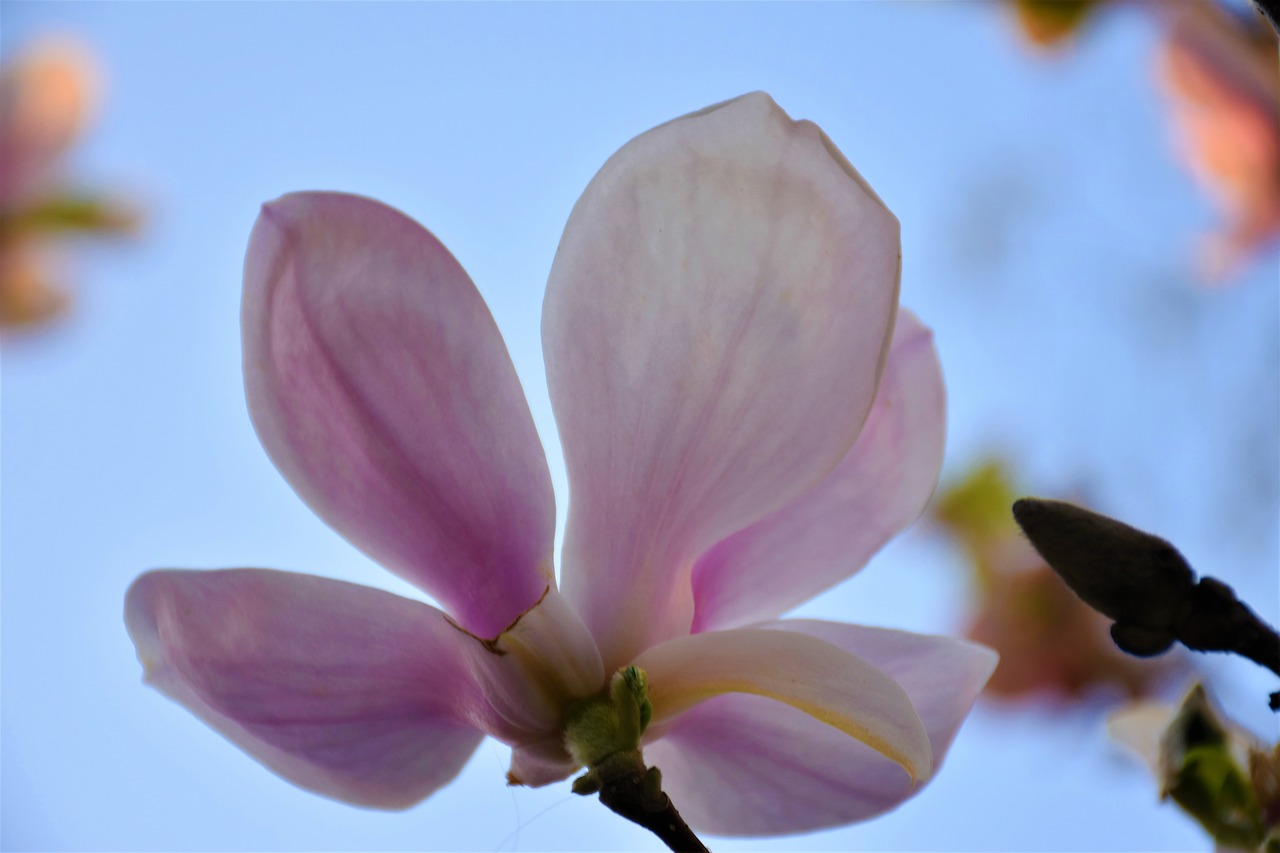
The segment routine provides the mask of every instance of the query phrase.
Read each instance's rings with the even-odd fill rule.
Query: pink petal
[[[1112,740],[1128,748],[1143,761],[1154,777],[1160,779],[1163,774],[1161,763],[1161,739],[1177,715],[1178,706],[1168,702],[1143,701],[1126,704],[1107,719],[1107,732]]]
[[[912,523],[922,512],[935,487],[945,444],[945,388],[931,333],[911,313],[900,310],[889,356],[872,410],[855,445],[831,474],[787,507],[718,543],[698,560],[692,573],[696,606],[693,631],[736,627],[776,616],[857,572],[885,543]]]
[[[372,557],[433,595],[469,631],[492,638],[539,598],[553,577],[554,500],[545,458],[517,377],[491,316],[464,270],[430,233],[400,213],[369,199],[329,193],[292,194],[264,206],[251,238],[245,265],[243,328],[246,389],[253,422],[269,455],[297,492],[328,523]]]
[[[825,476],[851,448],[873,399],[896,308],[899,270],[898,222],[814,124],[791,121],[766,94],[756,93],[665,124],[629,142],[603,166],[573,210],[553,265],[544,306],[543,337],[550,389],[566,457],[572,495],[563,554],[563,587],[600,643],[606,669],[614,669],[654,642],[687,632],[694,613],[688,578],[693,559],[710,545],[784,505]]]
[[[432,607],[370,588],[294,573],[247,569],[201,572],[167,570],[146,573],[133,584],[126,599],[126,622],[149,683],[191,711],[273,771],[302,787],[359,805],[395,809],[410,806],[452,780],[483,737],[482,729],[509,734],[490,709],[468,670],[462,648],[469,640]]]
[[[663,785],[693,828],[720,835],[767,835],[803,832],[867,819],[892,809],[919,789],[899,766],[863,744],[793,708],[755,696],[729,694],[699,705],[652,735],[661,738],[645,746],[646,761],[662,769]],[[906,691],[927,731],[936,773],[958,728],[995,665],[995,655],[984,648],[958,640],[826,622],[787,620],[766,627],[822,638],[880,668]]]
[[[554,587],[547,587],[543,597],[495,639],[488,640],[471,639],[464,648],[476,682],[497,714],[517,729],[541,733],[562,731],[565,709],[574,703],[600,693],[606,685],[605,673],[593,639],[573,609]],[[562,749],[562,758],[568,760],[568,753]]]
[[[647,673],[654,725],[661,731],[663,723],[672,719],[671,730],[680,731],[682,714],[714,697],[730,693],[768,697],[768,705],[795,708],[819,727],[835,732],[845,739],[859,741],[906,769],[913,779],[927,777],[932,765],[930,741],[903,687],[873,665],[824,639],[795,631],[740,629],[693,635],[670,640],[643,652],[634,663]]]
[[[513,748],[510,768],[507,775],[508,784],[532,787],[540,787],[563,780],[577,770],[579,766],[566,750],[562,734],[558,733],[540,741]]]

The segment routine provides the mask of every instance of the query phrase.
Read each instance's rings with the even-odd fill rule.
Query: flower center
[[[574,780],[573,792],[587,795],[599,790],[603,782],[619,772],[638,767],[643,773],[644,767],[640,749],[641,736],[651,720],[653,709],[647,695],[647,679],[644,671],[634,666],[629,666],[614,674],[607,693],[588,698],[571,706],[566,716],[564,731],[565,745],[574,760],[587,768],[586,774]]]

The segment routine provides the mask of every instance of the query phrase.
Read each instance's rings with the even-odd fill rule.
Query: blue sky
[[[566,485],[544,379],[538,330],[544,278],[570,208],[596,168],[627,139],[664,120],[750,90],[767,89],[790,114],[818,121],[903,222],[903,301],[935,329],[950,393],[947,475],[955,476],[986,453],[1011,458],[1030,491],[1049,496],[1084,491],[1096,506],[1174,540],[1199,570],[1220,576],[1276,623],[1280,446],[1280,316],[1274,252],[1225,289],[1208,291],[1195,280],[1195,243],[1216,215],[1177,162],[1149,69],[1158,31],[1140,11],[1118,11],[1064,58],[1031,58],[997,5],[885,2],[837,4],[4,4],[0,6],[0,47],[6,53],[44,31],[75,32],[97,52],[108,76],[105,112],[73,161],[77,176],[137,193],[149,206],[148,228],[135,243],[78,251],[75,312],[52,331],[3,343],[0,469],[3,790],[0,845],[9,850],[458,849],[655,849],[653,839],[562,785],[535,791],[504,787],[505,750],[487,742],[455,783],[407,813],[364,812],[305,793],[272,776],[177,706],[145,687],[120,615],[125,588],[145,568],[258,566],[306,571],[417,595],[324,527],[278,476],[254,437],[242,396],[238,321],[241,260],[259,204],[293,189],[339,189],[386,200],[431,228],[466,267],[495,314],[528,395],[564,510]],[[939,778],[915,800],[880,821],[796,838],[718,842],[717,849],[1034,850],[1208,849],[1207,843],[1104,738],[1100,716],[982,709],[968,722]],[[965,599],[957,555],[917,531],[890,546],[859,577],[801,608],[801,615],[952,633]],[[1275,686],[1246,663],[1217,659],[1207,671],[1234,715],[1274,739],[1277,726],[1259,698]]]

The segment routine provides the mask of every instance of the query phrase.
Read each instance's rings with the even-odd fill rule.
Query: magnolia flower
[[[128,592],[125,616],[149,681],[292,783],[353,804],[394,809],[414,804],[454,778],[486,734],[512,746],[510,783],[539,786],[569,777],[585,750],[565,726],[581,705],[608,694],[614,673],[635,666],[646,675],[651,714],[643,749],[692,827],[723,834],[789,833],[864,819],[894,807],[934,772],[994,663],[991,652],[960,640],[811,620],[776,620],[780,614],[850,575],[923,509],[940,467],[944,428],[943,384],[929,330],[896,306],[900,265],[897,221],[817,126],[790,120],[766,94],[752,94],[664,124],[628,143],[606,163],[572,211],[549,277],[542,326],[547,375],[572,489],[558,584],[553,568],[554,504],[547,464],[517,378],[489,311],[461,266],[428,231],[398,212],[365,198],[327,193],[291,194],[264,206],[246,253],[243,309],[244,366],[250,415],[269,455],[303,500],[352,543],[432,596],[444,608],[333,580],[269,570],[152,571]]]

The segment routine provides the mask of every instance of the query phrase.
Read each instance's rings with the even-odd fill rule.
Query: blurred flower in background
[[[80,190],[69,183],[65,174],[67,155],[93,118],[101,90],[101,76],[85,46],[66,36],[49,36],[8,57],[0,69],[0,330],[43,323],[66,309],[70,297],[58,284],[60,258],[66,239],[79,234],[118,235],[134,232],[139,222],[139,211],[119,197]]]
[[[1208,281],[1220,282],[1234,274],[1253,255],[1280,238],[1280,53],[1275,32],[1257,18],[1240,20],[1215,3],[1190,3],[1177,8],[1157,57],[1158,82],[1165,95],[1179,147],[1187,167],[1213,199],[1225,221],[1222,232],[1207,239],[1201,264]]]
[[[1149,13],[1163,32],[1155,60],[1157,85],[1163,93],[1183,163],[1214,201],[1225,221],[1220,232],[1205,239],[1200,262],[1202,275],[1209,283],[1220,284],[1237,275],[1253,256],[1280,241],[1280,47],[1275,30],[1256,11],[1239,14],[1220,0],[1184,0],[1180,2],[1134,4]],[[1015,15],[1020,31],[1038,52],[1057,52],[1071,43],[1102,9],[1121,5],[1107,0],[1004,0]]]
[[[1170,799],[1202,825],[1218,844],[1218,850],[1254,850],[1272,853],[1280,849],[1280,742],[1268,747],[1244,728],[1223,716],[1202,686],[1196,684],[1179,706],[1148,702],[1133,703],[1114,714],[1107,724],[1111,738],[1131,749],[1144,760],[1159,783],[1161,799]]]
[[[929,509],[929,520],[953,538],[969,560],[976,605],[965,633],[970,639],[998,650],[1000,660],[984,694],[1008,701],[1038,697],[1062,704],[1097,697],[1117,699],[1148,697],[1185,667],[1181,659],[1173,655],[1141,661],[1116,649],[1109,634],[1110,621],[1080,600],[1046,564],[1018,529],[1009,508],[1017,496],[1003,463],[987,460],[940,494]]]

